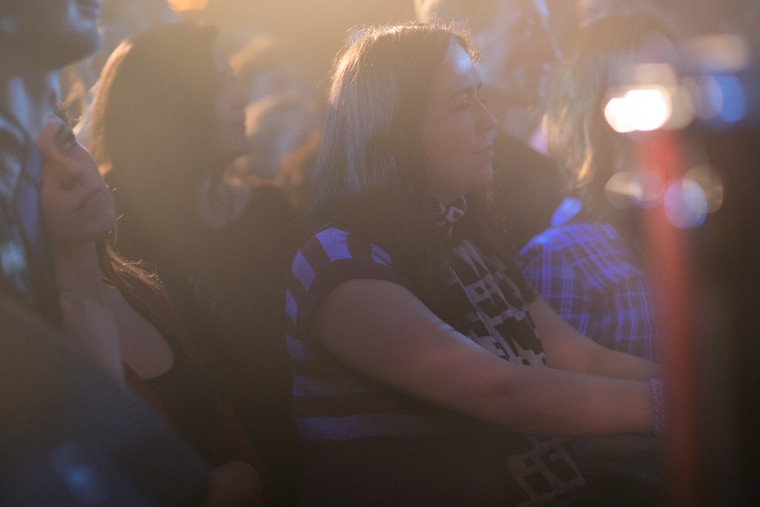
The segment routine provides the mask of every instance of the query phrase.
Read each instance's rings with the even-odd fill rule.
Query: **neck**
[[[44,124],[57,96],[58,88],[58,71],[41,68],[29,62],[18,53],[0,49],[0,61],[4,62],[0,68],[0,105],[14,115],[31,136],[35,137]]]
[[[54,243],[52,249],[56,278],[61,292],[72,291],[98,299],[102,298],[106,286],[102,280],[96,249],[94,241],[84,243]]]

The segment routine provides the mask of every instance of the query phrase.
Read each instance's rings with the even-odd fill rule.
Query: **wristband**
[[[653,378],[649,380],[651,388],[652,398],[653,424],[653,433],[656,435],[664,435],[666,423],[664,386],[662,380]]]

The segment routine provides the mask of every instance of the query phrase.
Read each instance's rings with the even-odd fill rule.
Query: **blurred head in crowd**
[[[559,66],[548,97],[544,123],[549,150],[559,164],[567,192],[583,202],[583,212],[596,216],[603,214],[608,202],[605,187],[611,176],[621,171],[632,170],[634,151],[629,137],[614,131],[605,118],[603,110],[610,88],[618,84],[616,76],[629,65],[650,56],[659,60],[671,49],[674,36],[669,26],[660,18],[649,12],[639,11],[603,16],[580,29]]]
[[[484,95],[489,101],[489,105],[499,116],[502,110],[512,107],[527,107],[540,106],[543,102],[552,66],[559,56],[559,50],[553,35],[548,28],[549,11],[545,0],[414,0],[418,21],[428,21],[434,18],[444,22],[450,22],[470,30],[480,55],[478,72],[485,86]]]
[[[100,40],[97,24],[100,13],[100,0],[5,0],[0,6],[0,45],[16,50],[25,57],[24,63],[29,67],[35,67],[42,70],[51,70],[58,69],[91,53],[98,47]]]
[[[92,151],[99,164],[113,172],[109,177],[118,180],[117,196],[126,197],[135,204],[144,201],[155,207],[159,202],[168,209],[191,208],[200,182],[208,177],[218,183],[226,165],[246,151],[244,109],[247,102],[244,92],[235,82],[226,59],[216,44],[217,30],[213,25],[196,22],[183,22],[152,28],[121,44],[112,54],[104,68],[100,88],[93,103]]]
[[[39,208],[39,163],[31,141],[42,127],[58,95],[58,71],[66,65],[82,58],[96,49],[100,41],[97,23],[100,13],[100,3],[96,0],[4,0],[0,5],[0,127],[2,134],[0,145],[0,237],[0,292],[7,292],[56,323],[60,323],[57,296],[42,220],[37,212]]]
[[[263,34],[252,38],[248,44],[233,54],[231,64],[239,83],[247,92],[250,103],[246,111],[248,154],[237,167],[245,177],[253,177],[254,181],[266,181],[280,188],[289,196],[292,203],[299,204],[305,191],[306,176],[312,164],[321,131],[323,101],[317,94],[317,80],[311,64],[289,39]]]
[[[103,47],[93,59],[91,66],[91,71],[96,79],[111,52],[123,41],[131,38],[138,33],[155,26],[179,21],[179,16],[171,8],[166,0],[103,0],[103,9],[101,21],[101,30],[103,38]]]
[[[247,109],[247,134],[249,138],[249,151],[248,156],[251,172],[255,177],[267,180],[275,180],[287,157],[297,151],[299,147],[309,143],[312,136],[319,131],[320,125],[319,115],[312,103],[297,95],[280,94],[271,96],[250,104]]]
[[[100,27],[103,43],[100,50],[91,57],[64,68],[61,77],[62,100],[65,108],[72,118],[79,119],[84,115],[84,121],[77,126],[78,136],[82,141],[89,144],[90,139],[88,107],[92,97],[91,90],[97,81],[107,58],[119,43],[150,27],[177,21],[179,17],[169,6],[166,0],[102,0],[102,13]]]
[[[233,69],[239,82],[247,91],[252,102],[274,94],[281,94],[300,95],[311,98],[315,95],[316,87],[315,81],[309,74],[309,65],[288,41],[271,35],[260,35],[255,37],[244,47],[233,54],[230,60]]]

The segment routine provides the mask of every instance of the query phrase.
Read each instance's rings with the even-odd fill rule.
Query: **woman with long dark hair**
[[[290,380],[286,352],[282,339],[282,285],[295,228],[294,213],[283,192],[270,187],[256,187],[225,179],[225,167],[247,150],[244,126],[245,93],[232,76],[227,60],[215,42],[219,31],[211,24],[188,22],[162,26],[143,32],[117,48],[105,66],[92,110],[93,152],[111,187],[121,216],[116,244],[127,258],[142,259],[156,269],[222,393],[237,410],[262,457],[270,466],[284,496],[297,489],[298,449],[290,405]]]
[[[180,433],[201,452],[213,468],[205,506],[253,505],[262,500],[262,479],[267,477],[234,412],[220,398],[185,333],[157,278],[139,264],[126,261],[113,250],[107,238],[114,225],[116,215],[110,194],[89,154],[76,140],[70,128],[61,118],[52,116],[38,136],[38,145],[43,156],[41,192],[43,215],[49,234],[65,335],[79,346],[107,372],[133,389]]]
[[[647,11],[633,11],[609,15],[593,22],[580,30],[559,66],[549,96],[544,121],[548,146],[559,167],[565,198],[552,217],[552,227],[532,238],[521,253],[525,275],[537,290],[563,318],[580,332],[607,347],[651,360],[657,357],[657,322],[655,304],[647,282],[646,257],[639,225],[639,208],[631,201],[620,204],[621,195],[615,196],[615,178],[631,179],[638,169],[640,148],[634,138],[614,131],[605,118],[604,107],[617,82],[616,73],[638,58],[665,58],[667,54],[647,54],[646,51],[673,51],[674,36],[665,22]]]
[[[310,235],[294,257],[287,295],[287,340],[293,365],[295,410],[300,433],[305,443],[304,502],[309,505],[531,505],[568,502],[579,497],[584,483],[567,439],[549,435],[601,435],[661,431],[660,391],[655,364],[605,349],[575,332],[527,285],[486,213],[480,191],[491,179],[496,121],[479,97],[480,84],[466,38],[439,25],[408,24],[367,30],[353,37],[337,61],[330,90],[327,125],[312,184],[313,194],[307,214]]]

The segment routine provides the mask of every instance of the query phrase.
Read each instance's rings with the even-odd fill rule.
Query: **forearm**
[[[396,378],[395,386],[410,395],[479,419],[494,423],[520,433],[575,436],[603,436],[652,432],[653,426],[651,387],[647,381],[609,378],[545,367],[517,365],[505,361],[477,347],[471,347],[456,354],[449,354],[441,343],[438,354],[411,354],[415,359],[408,369],[418,380]],[[463,363],[472,366],[462,369]],[[435,372],[447,372],[441,376]]]
[[[657,334],[657,326],[653,304],[643,281],[638,279],[632,279],[618,285],[612,290],[604,293],[599,300],[593,304],[593,310],[589,317],[591,323],[588,336],[593,337],[596,342],[607,348],[639,357],[651,361],[657,356],[655,338]]]
[[[575,436],[609,435],[650,432],[653,426],[650,388],[647,382],[607,378],[579,373],[588,369],[590,354],[575,351],[575,340],[553,340],[552,352],[559,357],[576,355],[565,361],[566,370],[577,368],[576,372],[555,368],[510,363],[477,345],[438,319],[409,292],[391,283],[376,281],[360,281],[346,284],[333,291],[321,317],[321,340],[325,347],[346,364],[370,378],[418,399],[482,420],[498,424],[517,432]],[[552,311],[556,319],[548,326],[540,324],[545,330],[570,328]],[[590,342],[592,347],[601,348],[573,331],[581,347]]]
[[[602,346],[588,338],[581,335],[561,318],[544,300],[538,298],[529,305],[543,343],[548,364],[552,367],[573,372],[620,379],[643,380],[661,376],[661,367],[653,363],[631,355],[611,350]]]
[[[653,420],[651,389],[648,382],[616,379],[579,374],[555,369],[514,366],[513,377],[507,387],[499,391],[494,390],[493,402],[496,410],[492,414],[494,421],[513,431],[538,434],[577,436],[602,436],[652,432]]]
[[[620,379],[643,380],[647,380],[651,378],[661,378],[663,374],[661,365],[642,359],[632,355],[612,350],[599,346],[597,350],[592,354],[588,366],[587,374]]]

